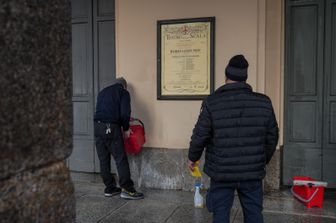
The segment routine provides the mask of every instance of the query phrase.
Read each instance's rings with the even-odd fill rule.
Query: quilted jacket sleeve
[[[211,139],[212,135],[212,130],[211,115],[208,108],[206,101],[203,101],[201,111],[199,117],[192,134],[189,151],[188,157],[189,159],[190,160],[194,162],[198,161],[201,157],[204,149],[207,145]]]

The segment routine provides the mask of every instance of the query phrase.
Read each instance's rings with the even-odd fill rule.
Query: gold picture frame
[[[157,99],[162,100],[202,100],[213,92],[214,88],[214,59],[215,17],[207,17],[205,18],[179,19],[169,20],[161,20],[157,22],[157,85]]]

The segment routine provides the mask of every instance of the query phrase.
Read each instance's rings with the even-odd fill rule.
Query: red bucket
[[[144,125],[142,121],[138,119],[131,119],[130,125],[130,129],[131,129],[133,133],[131,134],[129,138],[125,138],[124,140],[125,148],[126,153],[131,154],[136,154],[140,152],[143,145],[144,145],[145,141],[145,132]]]
[[[291,179],[293,179],[293,186],[291,190],[292,193],[295,198],[302,202],[309,208],[313,207],[317,207],[322,208],[322,206],[324,198],[324,191],[326,186],[327,188],[327,183],[314,180],[313,178],[305,176],[295,176]]]

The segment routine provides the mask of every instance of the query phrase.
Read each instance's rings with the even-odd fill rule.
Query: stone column
[[[72,86],[71,77],[71,8],[69,0],[0,0],[0,159],[0,222],[72,222],[75,216],[75,207],[74,190],[65,161],[72,151],[72,113],[71,90]]]

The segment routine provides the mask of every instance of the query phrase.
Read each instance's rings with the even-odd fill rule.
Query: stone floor
[[[76,204],[76,211],[77,217],[76,222],[86,222],[90,223],[101,222],[130,223],[206,223],[211,222],[213,216],[205,209],[195,209],[193,206],[193,193],[181,191],[142,189],[146,197],[144,200],[134,201],[128,201],[120,199],[119,197],[105,198],[102,193],[104,188],[102,183],[82,182],[75,182]],[[276,192],[265,195],[264,204],[264,214],[265,222],[278,223],[336,223],[336,192],[328,192],[325,196],[324,206],[322,209],[316,208],[309,209],[293,198],[288,190]],[[235,201],[231,214],[231,222],[238,223],[243,222],[243,218],[241,208],[238,200]]]

